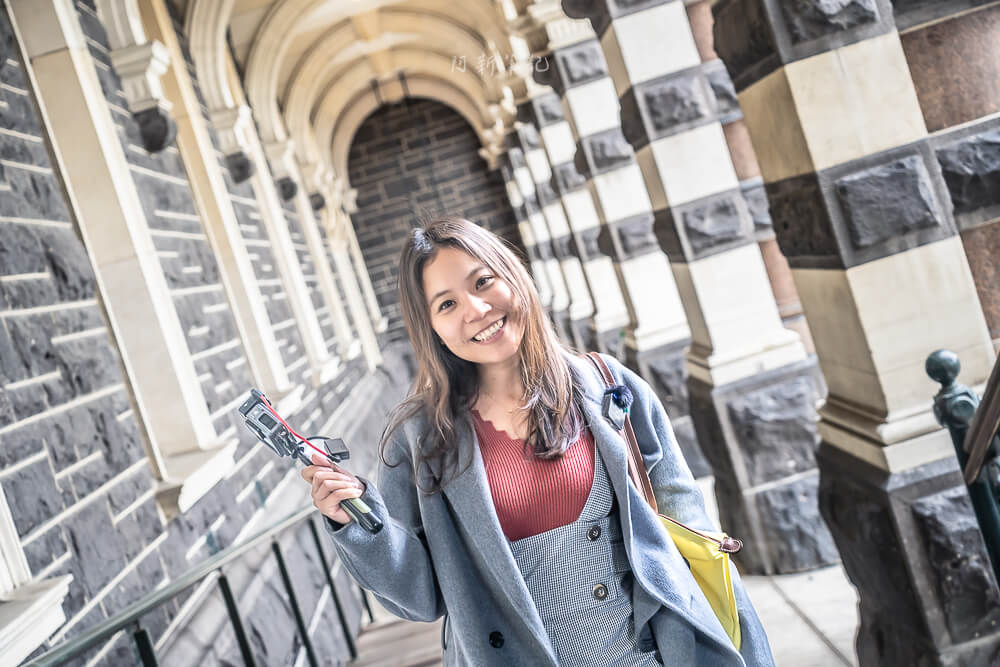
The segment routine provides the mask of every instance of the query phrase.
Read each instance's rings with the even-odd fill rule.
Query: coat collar
[[[466,419],[461,425],[461,435],[459,439],[459,465],[462,472],[445,485],[442,490],[464,530],[470,537],[477,551],[486,555],[487,576],[492,577],[494,586],[500,589],[532,635],[539,638],[553,663],[557,662],[546,631],[514,558],[495,512],[476,433],[470,420]],[[590,429],[609,475],[618,504],[625,547],[635,574],[642,580],[641,566],[634,557],[634,512],[643,513],[641,508],[632,509],[634,505],[645,505],[645,501],[629,480],[625,444],[620,435],[601,414],[601,404],[605,388],[603,380],[590,360],[566,352],[565,359],[583,387],[583,398],[580,402],[585,422]],[[693,587],[697,586],[690,577],[676,578],[668,590],[651,591],[658,602],[671,608],[685,618],[690,618]],[[703,623],[694,623],[698,628],[719,640],[713,628]],[[653,525],[658,521],[649,510],[647,520]],[[674,555],[680,567],[686,567],[678,553]],[[655,525],[654,533],[662,534],[663,528]]]

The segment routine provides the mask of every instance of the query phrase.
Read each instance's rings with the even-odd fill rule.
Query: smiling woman
[[[383,437],[375,483],[357,477],[316,457],[303,474],[346,568],[392,612],[407,619],[431,621],[445,615],[443,644],[445,665],[625,665],[774,666],[767,640],[736,573],[732,570],[743,644],[735,647],[655,513],[630,483],[623,440],[600,412],[606,384],[590,362],[559,343],[525,266],[500,238],[464,218],[443,218],[411,231],[400,258],[400,304],[419,368],[410,396],[395,410]],[[667,415],[648,384],[610,357],[605,359],[622,394],[631,394],[630,417],[660,509],[700,531],[713,528],[699,490],[677,447]],[[357,496],[388,520],[376,537],[354,524],[339,503]]]

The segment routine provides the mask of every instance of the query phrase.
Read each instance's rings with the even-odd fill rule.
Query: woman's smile
[[[471,339],[478,344],[488,344],[496,341],[504,330],[507,318],[503,316],[492,324],[481,331]]]

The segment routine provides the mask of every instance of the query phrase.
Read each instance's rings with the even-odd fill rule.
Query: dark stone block
[[[826,0],[797,0],[793,2],[784,2],[780,3],[790,33],[794,42],[807,41],[877,21],[879,17],[875,0],[839,0],[833,3]]]
[[[732,81],[727,70],[721,66],[717,67],[705,66],[704,73],[715,100],[715,112],[718,117],[728,117],[734,114],[739,114],[740,110],[738,98]]]
[[[935,152],[939,163],[956,213],[966,213],[989,206],[1000,204],[1000,130],[990,130],[941,147]]]
[[[770,231],[772,228],[772,222],[767,194],[761,181],[744,184],[741,183],[741,191],[748,208],[754,227],[755,231],[760,232],[764,230]]]
[[[820,506],[842,556],[846,572],[858,590],[860,619],[856,648],[861,665],[989,665],[996,656],[1000,637],[995,626],[976,640],[963,645],[958,637],[951,637],[949,623],[982,604],[987,615],[995,614],[998,591],[992,577],[984,581],[979,572],[987,557],[982,542],[970,551],[966,527],[976,524],[970,508],[953,499],[967,493],[955,458],[947,458],[891,474],[824,443],[816,456],[821,473]],[[976,581],[992,588],[992,593],[971,592],[966,587]],[[957,600],[941,600],[943,594],[958,594]],[[963,550],[949,561],[948,551]],[[915,591],[936,591],[935,596]]]
[[[560,49],[554,52],[556,65],[563,90],[599,79],[607,75],[607,69],[603,53],[599,44],[596,40],[592,40],[573,45],[564,49]]]
[[[47,531],[27,544],[23,548],[30,571],[36,575],[67,551],[68,547],[61,527],[57,525]]]
[[[28,308],[51,305],[60,301],[54,282],[48,277],[28,279],[5,283],[0,283],[0,294],[6,303],[15,305],[20,308]]]
[[[43,459],[21,468],[16,475],[10,475],[4,479],[3,488],[18,535],[22,538],[38,526],[65,509],[60,492],[47,460]]]
[[[526,123],[521,125],[517,132],[523,149],[526,150],[541,148],[541,140],[537,129],[531,124]]]
[[[62,192],[53,175],[9,167],[5,169],[5,177],[12,190],[0,198],[0,215],[11,217],[30,218],[40,218],[45,220],[62,221],[68,220],[68,216],[63,200]]]
[[[1000,594],[977,520],[967,491],[963,488],[950,488],[913,502],[912,509],[925,541],[931,571],[936,579],[936,587],[949,631],[953,640],[959,642],[968,641],[995,631],[1000,619]]]
[[[575,234],[576,250],[576,254],[584,261],[602,256],[605,256],[600,244],[599,239],[603,225],[593,227],[579,231]]]
[[[119,520],[116,525],[120,541],[124,548],[126,559],[131,560],[138,556],[143,549],[162,534],[164,527],[156,507],[156,501],[151,498],[137,507],[127,515]]]
[[[225,156],[225,164],[230,176],[235,183],[241,183],[249,179],[254,171],[254,164],[244,152],[240,151]]]
[[[20,360],[21,374],[22,379],[33,377],[56,370],[57,366],[57,357],[50,340],[50,336],[46,328],[50,323],[47,317],[28,317],[9,318],[6,322],[12,345]]]
[[[298,184],[291,177],[285,177],[278,180],[277,184],[281,199],[286,202],[292,200],[298,192]]]
[[[772,568],[778,572],[793,572],[836,563],[840,560],[833,538],[820,516],[817,498],[817,477],[810,476],[760,492],[756,499],[757,509],[766,519],[763,523],[763,536],[769,549]],[[759,545],[750,545],[753,549]]]
[[[739,440],[749,483],[755,486],[814,468],[814,452],[819,440],[815,422],[815,406],[819,398],[814,381],[810,378],[793,376],[785,381],[765,386],[734,397],[727,405],[728,415],[735,437]]]
[[[635,158],[633,148],[626,139],[620,128],[614,128],[609,130],[582,138],[578,146],[574,161],[574,165],[581,175],[590,178],[601,173],[630,164]]]
[[[561,261],[574,257],[574,249],[573,238],[570,234],[551,239],[552,250],[555,257]]]
[[[721,0],[712,5],[714,20],[713,33],[715,50],[725,63],[737,91],[743,90],[780,66],[776,42],[769,16],[762,0]]]
[[[93,270],[88,256],[79,238],[70,230],[40,228],[37,232],[44,249],[44,256],[48,264],[48,268],[61,299],[69,301],[80,300],[93,297],[95,290]]]
[[[89,598],[94,596],[116,575],[124,569],[126,563],[120,541],[104,504],[100,503],[93,503],[74,513],[74,520],[67,523],[65,527],[71,550],[75,556],[73,560],[79,564],[82,582]],[[100,535],[100,539],[93,538]]]
[[[559,96],[553,93],[548,93],[532,99],[536,121],[539,127],[544,127],[550,124],[565,120],[563,109]]]
[[[568,194],[585,186],[587,181],[586,177],[581,174],[577,169],[575,163],[571,162],[553,166],[553,179],[554,189],[563,195]]]
[[[655,80],[642,85],[640,96],[648,110],[651,128],[658,137],[674,127],[707,117],[710,112],[710,104],[697,71],[680,76],[672,76],[666,79]]]
[[[814,265],[833,267],[839,265],[838,247],[817,175],[808,174],[765,184],[775,234],[781,249],[791,266]]]
[[[138,126],[143,146],[149,153],[157,153],[173,143],[176,136],[177,128],[176,123],[169,113],[159,108],[152,108],[134,113],[134,118]]]
[[[942,225],[940,210],[930,182],[930,177],[920,156],[912,155],[886,164],[850,174],[835,181],[835,190],[839,201],[844,210],[848,231],[855,248],[865,248],[896,236],[901,236],[915,230]]]
[[[694,254],[699,254],[708,249],[722,245],[728,245],[747,236],[744,221],[745,212],[740,205],[736,195],[731,195],[722,198],[714,199],[696,207],[683,210],[679,214],[686,238]]]
[[[598,237],[598,243],[603,254],[610,256],[615,262],[620,263],[636,257],[660,250],[656,237],[653,231],[653,214],[635,216],[615,223],[602,225]]]

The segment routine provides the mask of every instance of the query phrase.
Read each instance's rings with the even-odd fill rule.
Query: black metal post
[[[960,468],[964,470],[968,457],[965,447],[965,441],[970,422],[979,406],[979,397],[968,386],[955,382],[961,367],[957,354],[948,350],[937,350],[926,359],[925,368],[929,377],[941,384],[942,388],[934,398],[933,410],[936,420],[949,430]],[[986,462],[977,478],[967,486],[971,502],[979,524],[996,579],[1000,584],[1000,492],[1000,464],[997,459],[998,453],[994,445],[987,453]]]
[[[280,547],[277,541],[272,541],[272,549],[288,596],[303,643],[311,667],[319,667],[319,663],[315,654],[308,631],[308,627],[304,619],[295,594]]]
[[[227,578],[225,574],[220,571],[218,580],[218,584],[225,602],[228,614],[231,621],[244,663],[248,667],[256,667],[255,659],[241,619],[240,613]]]
[[[374,623],[375,620],[372,608],[369,601],[367,591],[363,587],[359,586],[360,596],[369,618],[369,623]]]
[[[327,562],[319,533],[314,521],[311,518],[307,523],[312,534],[320,560],[323,571],[329,586],[344,638],[347,644],[351,660],[356,659],[358,654],[354,640],[351,633],[335,583],[330,570],[330,564]]]
[[[141,662],[144,667],[158,667],[158,663],[155,652],[155,648],[147,631],[142,625],[137,623],[135,631],[133,633],[133,637]]]

